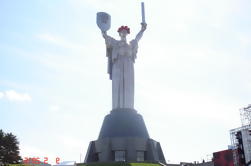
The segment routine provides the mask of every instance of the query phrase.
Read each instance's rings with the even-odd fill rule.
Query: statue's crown
[[[130,33],[130,28],[127,26],[122,26],[118,28],[118,32],[121,32],[122,30],[126,30],[129,35]]]

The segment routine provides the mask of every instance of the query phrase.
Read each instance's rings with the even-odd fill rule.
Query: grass
[[[130,163],[129,162],[130,166],[161,166],[159,164],[149,163]]]
[[[118,162],[113,162],[115,163],[92,163],[86,164],[80,163],[82,164],[77,164],[77,166],[160,166],[159,164],[149,163],[130,163],[120,162],[122,163]]]

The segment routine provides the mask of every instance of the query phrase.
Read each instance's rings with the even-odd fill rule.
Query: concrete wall
[[[115,137],[113,138],[106,138],[97,140],[90,143],[86,157],[85,161],[86,163],[93,162],[111,162],[115,161],[114,154],[115,151],[121,151],[121,150],[126,152],[126,161],[129,162],[136,162],[137,160],[137,151],[144,151],[145,153],[145,161],[152,162],[161,162],[165,163],[165,160],[160,144],[152,139],[141,138],[133,137]]]

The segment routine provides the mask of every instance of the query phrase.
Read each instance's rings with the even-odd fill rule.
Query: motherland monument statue
[[[143,35],[143,33],[146,29],[147,25],[145,21],[144,6],[142,2],[142,18],[141,29],[134,39],[128,43],[126,38],[129,33],[130,35],[130,28],[127,26],[123,26],[119,27],[117,31],[120,37],[120,40],[117,40],[107,35],[107,32],[110,28],[111,18],[109,14],[103,12],[97,13],[97,23],[100,29],[105,40],[106,46],[106,55],[108,59],[108,72],[112,81],[112,109],[121,108],[129,108],[134,109],[134,64],[138,48],[138,43]]]
[[[107,35],[107,31],[110,29],[111,23],[111,17],[108,13],[102,12],[97,12],[97,24],[100,29],[106,45],[106,54],[108,61],[108,71],[110,78],[112,81],[112,109],[110,114],[106,115],[101,128],[98,139],[90,142],[85,159],[85,163],[91,163],[95,162],[99,163],[116,162],[157,162],[166,163],[164,155],[161,148],[160,143],[150,138],[142,116],[134,109],[134,63],[136,58],[138,47],[138,43],[147,27],[145,20],[145,13],[144,4],[142,1],[141,6],[142,20],[141,25],[141,29],[133,40],[128,43],[126,37],[130,32],[130,28],[127,26],[122,26],[117,29],[121,40],[117,40]]]

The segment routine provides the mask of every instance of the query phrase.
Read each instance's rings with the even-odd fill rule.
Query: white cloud
[[[2,92],[0,92],[0,99],[4,97],[4,93]]]
[[[28,101],[28,102],[32,100],[31,96],[29,94],[25,93],[19,93],[14,90],[7,90],[9,91],[4,91],[6,92],[2,93],[2,98],[4,97],[9,100],[12,101],[20,101],[25,102],[23,101]],[[0,95],[1,97],[1,92]]]
[[[59,107],[58,105],[53,105],[49,107],[49,110],[52,112],[58,112],[60,108]]]
[[[242,46],[247,47],[249,47],[251,43],[251,35],[249,34],[240,34],[239,38],[240,42],[242,45]]]

